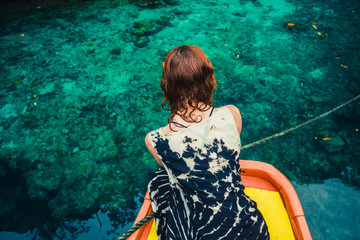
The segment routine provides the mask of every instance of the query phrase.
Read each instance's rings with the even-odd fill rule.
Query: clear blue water
[[[158,84],[161,73],[161,63],[167,51],[178,45],[189,44],[201,47],[213,63],[218,84],[214,100],[217,105],[233,104],[240,108],[243,118],[242,144],[247,144],[308,120],[360,94],[360,4],[356,1],[295,1],[291,0],[223,1],[162,1],[142,7],[138,3],[151,1],[2,1],[0,6],[0,144],[0,239],[114,239],[132,225],[152,174],[158,167],[143,144],[146,132],[166,124],[168,113],[161,109],[162,94]],[[360,142],[360,105],[358,101],[322,119],[287,135],[242,152],[241,159],[252,159],[271,163],[286,175],[294,184],[304,208],[309,227],[314,239],[357,239],[360,222],[359,194],[360,178],[360,155],[358,149]]]

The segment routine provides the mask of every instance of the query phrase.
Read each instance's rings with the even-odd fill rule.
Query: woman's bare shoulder
[[[236,106],[232,105],[225,105],[225,107],[227,107],[231,112],[233,116],[237,129],[239,133],[240,134],[242,127],[242,118],[239,110]]]
[[[150,132],[146,134],[145,138],[145,142],[146,146],[147,146],[151,145],[150,140],[150,133],[152,132]]]
[[[240,113],[239,109],[234,105],[226,105],[224,106],[228,108],[232,111],[230,112],[236,112]]]
[[[151,132],[149,132],[145,137],[145,144],[149,151],[155,159],[160,165],[163,165],[160,158],[156,152],[150,140],[150,136]]]

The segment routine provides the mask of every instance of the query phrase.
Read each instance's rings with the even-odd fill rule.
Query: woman
[[[242,124],[240,112],[235,106],[229,105],[218,108],[212,107],[212,97],[217,83],[213,74],[214,70],[211,63],[202,50],[194,46],[186,45],[172,49],[167,55],[163,63],[163,74],[160,81],[160,85],[164,93],[162,105],[164,109],[170,108],[171,113],[169,118],[168,125],[148,133],[145,139],[146,146],[159,164],[163,166],[156,173],[149,185],[150,197],[157,224],[157,232],[159,239],[258,239],[270,239],[267,226],[254,201],[244,194],[244,187],[241,182],[239,160],[240,146],[240,135]]]

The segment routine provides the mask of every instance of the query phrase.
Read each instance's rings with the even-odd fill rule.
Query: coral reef
[[[353,1],[342,2],[321,0],[314,3],[298,3],[291,0],[270,4],[265,1],[196,1],[126,1],[47,1],[38,6],[27,5],[21,8],[16,1],[1,4],[0,20],[5,23],[0,26],[0,152],[0,231],[26,232],[33,229],[34,234],[60,239],[71,231],[72,224],[64,224],[64,219],[87,219],[99,211],[110,212],[113,219],[122,217],[131,222],[135,214],[137,196],[144,194],[148,182],[157,165],[145,148],[144,139],[147,132],[166,124],[168,113],[161,110],[162,93],[157,83],[161,75],[161,63],[167,51],[178,45],[189,44],[200,46],[212,61],[218,83],[214,98],[216,105],[234,104],[240,109],[243,119],[242,143],[247,144],[299,124],[335,107],[360,93],[360,47],[357,36],[360,25],[360,11]],[[360,108],[356,102],[314,123],[287,135],[242,152],[240,158],[258,160],[272,163],[291,180],[300,183],[319,183],[330,178],[338,178],[348,185],[360,186],[359,136]],[[347,229],[349,238],[357,235],[351,229]],[[80,222],[79,232],[87,230]],[[57,238],[58,230],[65,234]]]

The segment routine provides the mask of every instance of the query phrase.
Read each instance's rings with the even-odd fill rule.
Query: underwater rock
[[[89,15],[84,17],[83,20],[85,21],[89,21],[93,20],[97,21],[99,17],[97,14],[92,13],[90,14]]]
[[[45,95],[51,93],[55,90],[55,84],[52,82],[49,83],[44,87],[41,89],[39,89],[39,95]]]
[[[142,48],[147,46],[150,41],[147,37],[144,37],[140,38],[136,41],[135,41],[134,45],[139,48]]]
[[[164,3],[172,5],[178,5],[179,4],[179,0],[163,0],[164,2]]]
[[[139,6],[144,7],[156,7],[163,4],[163,1],[161,0],[131,0],[131,2]]]
[[[133,28],[132,28],[129,30],[128,30],[132,35],[139,36],[146,36],[159,32],[163,28],[168,25],[170,24],[171,17],[167,16],[161,16],[160,18],[153,21],[140,21],[134,22]]]
[[[356,188],[343,183],[338,179],[328,179],[319,184],[305,184],[301,185],[293,182],[294,187],[301,201],[312,236],[317,239],[357,239],[358,230],[352,231],[344,230],[344,228],[339,228],[337,223],[341,223],[349,229],[358,229],[360,218],[360,207],[358,203],[360,198],[360,192]]]
[[[315,79],[321,79],[323,76],[325,72],[325,70],[321,68],[318,68],[310,72],[310,76]]]
[[[114,48],[109,51],[111,53],[109,54],[116,55],[120,55],[121,53],[121,49],[117,47],[115,48]]]
[[[333,153],[338,152],[342,150],[346,143],[341,136],[337,135],[334,136],[324,137],[320,143],[323,147],[324,146],[329,153]]]
[[[325,102],[326,99],[321,98],[314,95],[311,95],[310,98],[310,100],[316,104],[322,103]]]
[[[104,158],[105,160],[108,159],[116,158],[118,156],[119,152],[119,151],[116,145],[114,144],[108,144],[110,145],[106,147],[106,152],[105,150]]]
[[[137,21],[139,22],[134,22],[134,28],[129,31],[134,35],[141,36],[149,35],[155,32],[156,28],[154,23],[147,21]]]
[[[169,24],[170,22],[171,17],[165,16],[161,16],[161,18],[157,20],[156,19],[156,24],[160,26],[164,26],[163,27]]]
[[[256,1],[251,1],[255,8],[256,7],[263,7],[263,4],[259,1],[258,1],[254,0]]]
[[[63,30],[65,30],[71,27],[71,24],[68,22],[60,18],[58,18],[55,20],[55,24]]]
[[[79,147],[75,147],[72,152],[74,153],[79,152],[80,148]]]
[[[128,53],[132,53],[134,51],[133,47],[129,46],[131,45],[126,45],[124,48],[125,52]]]
[[[27,194],[30,198],[35,199],[48,200],[48,196],[46,192],[38,185],[33,184],[30,188],[30,185],[27,190]]]
[[[172,12],[176,15],[178,16],[183,15],[187,15],[191,13],[191,10],[190,9],[186,7],[181,7],[183,8],[178,9],[180,8],[175,8]]]
[[[139,11],[133,10],[135,11],[132,11],[129,13],[132,18],[137,18],[139,15]]]
[[[85,49],[87,53],[94,53],[96,49],[97,45],[93,43],[89,43],[89,45],[88,43]]]
[[[12,104],[5,104],[0,110],[0,118],[3,119],[11,119],[19,117],[18,111],[16,106]]]
[[[20,116],[18,110],[16,106],[12,104],[5,104],[0,110],[0,125],[2,125],[5,130],[11,127],[17,126],[20,120],[19,118]]]
[[[68,133],[69,135],[69,130],[65,128],[61,130],[63,134],[67,135]]]
[[[15,85],[19,85],[23,82],[22,81],[18,79],[14,80],[13,80],[6,78],[4,78],[0,80],[1,86],[2,89],[11,88]]]
[[[304,32],[309,31],[310,27],[309,29],[309,24],[306,24],[301,22],[298,22],[294,23],[286,23],[284,24],[284,28],[285,28],[291,31],[292,32],[296,33],[300,33]]]
[[[99,20],[103,23],[111,22],[110,21],[110,19],[106,17],[102,18]]]

